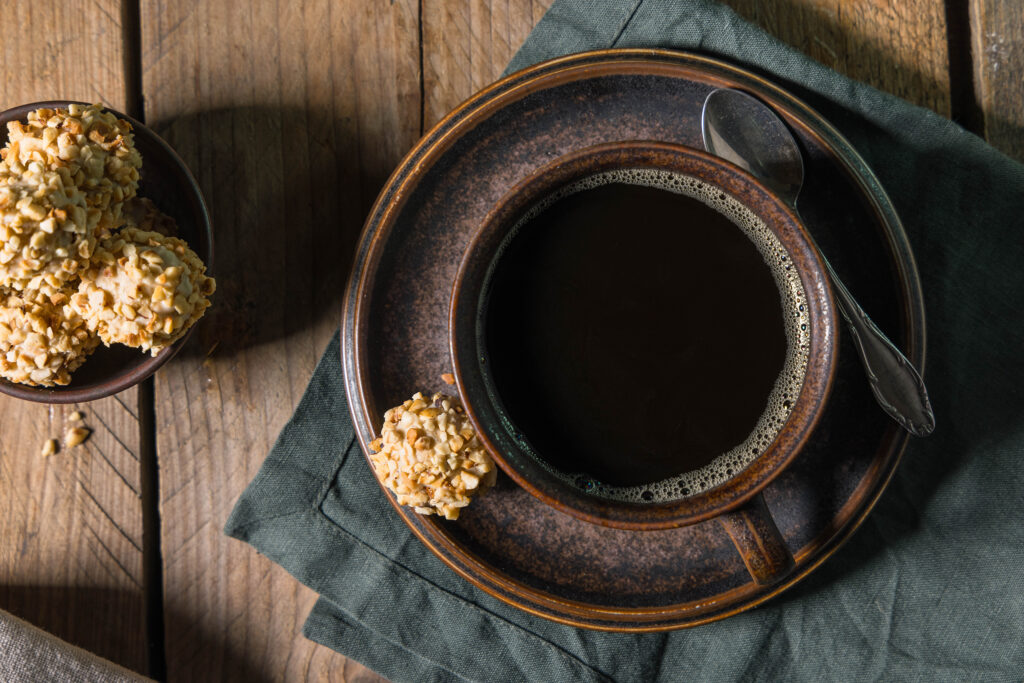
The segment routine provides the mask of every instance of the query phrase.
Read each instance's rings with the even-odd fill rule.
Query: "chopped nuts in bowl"
[[[209,301],[214,285],[212,274],[213,247],[211,223],[200,189],[183,161],[160,137],[135,119],[107,108],[67,100],[25,104],[0,114],[0,305],[0,392],[23,399],[49,403],[84,402],[117,393],[150,376],[180,350]],[[88,305],[90,297],[117,305],[117,317]],[[114,290],[104,298],[95,289]],[[170,295],[168,300],[152,301],[162,295]],[[138,273],[139,283],[129,282]],[[135,298],[112,299],[130,294]]]

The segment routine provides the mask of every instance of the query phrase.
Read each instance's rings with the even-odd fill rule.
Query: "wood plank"
[[[132,389],[115,397],[78,406],[45,406],[0,396],[0,607],[81,647],[142,673],[146,670],[142,556],[142,509],[139,494],[139,432],[136,391]],[[17,30],[9,30],[0,44],[0,109],[45,99],[72,98],[124,108],[125,94],[119,0],[98,0],[89,6],[16,0],[4,4],[5,16],[17,18]],[[85,445],[42,458],[39,450],[46,439],[63,437],[67,416],[77,408],[86,413],[86,424],[95,431]]]
[[[216,236],[218,292],[189,349],[156,377],[156,421],[160,479],[168,680],[378,680],[371,672],[301,637],[301,626],[316,596],[249,546],[227,538],[220,531],[235,501],[257,471],[302,394],[317,360],[339,322],[342,293],[355,241],[369,206],[392,169],[420,135],[418,8],[416,0],[385,2],[310,0],[300,4],[177,0],[142,4],[142,72],[147,121],[178,150],[197,177],[210,207]]]
[[[854,0],[722,0],[740,15],[765,29],[769,33],[835,70],[948,117],[950,113],[949,63],[946,26],[946,8],[943,0]]]
[[[971,21],[975,95],[983,113],[985,137],[992,145],[1019,161],[1024,161],[1024,64],[1024,8],[1018,0],[972,0],[970,9]]]
[[[842,73],[949,116],[950,104],[945,8],[942,0],[916,0],[894,4],[886,0],[785,0],[723,0],[738,14],[803,52]],[[497,78],[536,22],[551,4],[551,0],[514,0],[509,3],[490,3],[485,0],[453,0],[424,4],[423,17],[425,117],[428,128],[473,93]]]
[[[514,0],[495,2],[484,0],[448,0],[444,2],[425,2],[423,6],[424,116],[426,129],[433,125],[452,109],[476,92],[499,78],[504,69],[536,24],[554,0]]]

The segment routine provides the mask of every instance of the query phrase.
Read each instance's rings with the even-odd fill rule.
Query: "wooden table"
[[[219,284],[213,308],[184,352],[150,382],[114,397],[80,406],[48,406],[0,400],[0,606],[80,646],[145,674],[173,681],[380,680],[374,673],[300,636],[316,595],[247,546],[220,533],[233,503],[255,473],[298,400],[338,320],[345,275],[365,213],[391,170],[423,132],[461,101],[496,78],[552,0],[308,0],[282,3],[242,0],[106,0],[5,0],[6,31],[0,47],[0,109],[53,97],[100,101],[143,119],[174,146],[196,174],[211,210],[217,239]],[[778,37],[843,73],[951,117],[1017,159],[1024,159],[1024,13],[1018,0],[730,0],[728,4]],[[39,454],[44,440],[63,433],[66,417],[79,408],[95,432],[85,446],[46,459]]]

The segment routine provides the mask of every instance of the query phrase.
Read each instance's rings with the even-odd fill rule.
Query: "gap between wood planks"
[[[945,0],[948,62],[949,66],[950,118],[968,130],[983,138],[985,137],[984,113],[977,97],[974,80],[975,73],[972,35],[975,30],[982,30],[971,25],[970,0]]]
[[[158,681],[167,680],[165,644],[161,528],[159,501],[160,494],[155,425],[155,395],[153,378],[148,378],[138,385],[138,398],[140,477],[140,490],[143,532],[142,545],[144,618],[146,650],[147,674]],[[141,16],[139,0],[122,0],[121,12],[126,113],[144,123],[145,113],[142,80],[141,41]]]
[[[418,33],[417,32],[418,46],[419,78],[420,101],[419,116],[419,133],[422,137],[425,132],[426,95],[425,90],[424,54],[423,5],[424,0],[418,0],[417,9]]]

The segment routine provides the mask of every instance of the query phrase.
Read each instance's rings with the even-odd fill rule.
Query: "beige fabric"
[[[151,680],[69,644],[5,612],[0,609],[0,682],[25,683],[61,681],[67,683],[137,683]]]

